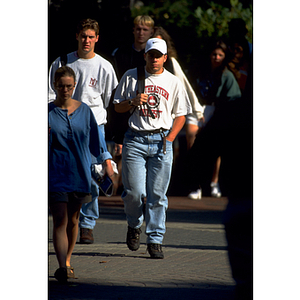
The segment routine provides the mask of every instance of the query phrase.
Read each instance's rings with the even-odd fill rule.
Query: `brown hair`
[[[225,57],[222,63],[222,69],[223,69],[228,65],[229,55],[228,47],[226,43],[221,39],[219,39],[213,44],[212,45],[210,49],[210,55],[214,50],[219,49],[220,49],[224,52],[225,56]]]
[[[92,19],[88,19],[90,18],[81,20],[77,26],[77,34],[81,34],[79,33],[84,30],[90,29],[95,31],[97,37],[99,34],[99,25],[97,21]]]
[[[177,52],[174,45],[173,41],[169,34],[168,34],[166,30],[165,30],[161,27],[155,27],[155,28],[154,32],[153,37],[161,36],[162,39],[166,41],[167,47],[167,54],[170,58],[172,57],[176,59],[177,59]]]
[[[76,77],[75,73],[72,68],[71,68],[67,66],[63,66],[63,67],[58,68],[55,73],[54,78],[54,82],[58,82],[62,77],[73,77],[75,83],[76,81]]]

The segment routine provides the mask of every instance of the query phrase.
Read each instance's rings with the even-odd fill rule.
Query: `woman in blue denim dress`
[[[48,107],[49,143],[49,203],[51,212],[53,219],[53,242],[59,266],[55,273],[55,278],[61,282],[66,282],[68,278],[74,278],[74,270],[71,266],[70,262],[72,253],[75,245],[78,233],[78,222],[82,203],[86,203],[92,201],[91,194],[91,153],[96,157],[99,163],[104,161],[104,166],[109,177],[113,176],[113,170],[110,162],[106,163],[111,157],[103,157],[105,141],[99,129],[92,111],[87,105],[79,101],[72,99],[72,95],[75,85],[75,72],[69,67],[65,66],[58,69],[55,74],[55,87],[57,94],[55,101],[51,102]]]

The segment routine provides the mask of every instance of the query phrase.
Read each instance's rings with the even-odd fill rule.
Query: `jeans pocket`
[[[166,149],[169,150],[173,148],[173,142],[170,141],[166,139]]]

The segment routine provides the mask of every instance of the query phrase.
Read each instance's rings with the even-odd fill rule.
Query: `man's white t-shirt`
[[[165,69],[161,74],[151,74],[145,71],[145,89],[144,93],[148,94],[148,108],[144,106],[142,107],[139,106],[131,109],[132,114],[129,119],[129,127],[137,131],[150,131],[162,128],[163,129],[171,129],[174,120],[172,116],[177,117],[186,115],[192,112],[191,107],[187,93],[183,85],[179,79]],[[127,71],[121,79],[114,96],[114,104],[134,98],[138,93],[137,69],[135,68]],[[150,108],[155,118],[153,119],[149,112]]]
[[[66,65],[74,70],[76,77],[76,85],[73,93],[72,98],[81,101],[89,106],[93,112],[98,125],[105,124],[107,123],[107,115],[106,108],[108,107],[113,89],[117,86],[118,82],[115,72],[111,63],[96,53],[92,59],[87,59],[79,58],[76,50],[75,52],[69,53],[67,57],[67,63]],[[56,95],[53,84],[55,71],[62,65],[59,57],[52,64],[50,68],[49,81],[48,102],[53,101],[56,97]]]

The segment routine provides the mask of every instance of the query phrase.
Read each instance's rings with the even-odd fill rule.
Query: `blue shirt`
[[[72,114],[68,115],[68,110],[59,108],[52,102],[48,104],[49,113],[48,117],[49,131],[49,192],[70,192],[75,191],[89,193],[91,192],[91,154],[97,158],[98,163],[101,163],[107,159],[111,159],[111,155],[107,150],[105,140],[99,129],[92,111],[86,104],[82,103]]]

